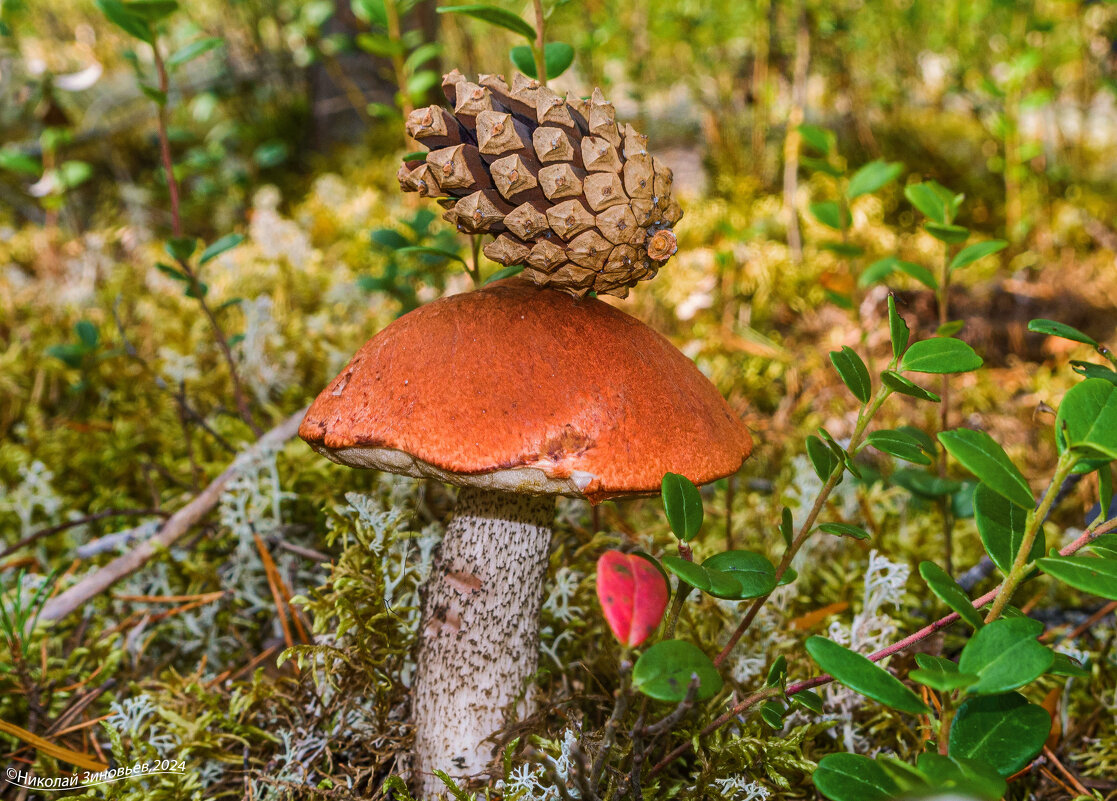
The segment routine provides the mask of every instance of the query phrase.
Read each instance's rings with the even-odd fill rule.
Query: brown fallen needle
[[[48,601],[44,606],[40,616],[41,620],[58,620],[67,616],[120,579],[139,569],[160,551],[169,547],[216,506],[226,485],[241,472],[247,462],[261,452],[294,437],[306,411],[305,407],[285,419],[239,455],[225,470],[191,501],[168,518],[156,534]]]

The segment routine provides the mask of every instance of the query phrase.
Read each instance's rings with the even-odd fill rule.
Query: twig
[[[1074,467],[1075,462],[1067,450],[1060,459],[1053,478],[1037,509],[1029,513],[1025,532],[1012,565],[995,599],[985,622],[992,622],[999,617],[1019,584],[1025,577],[1034,541],[1055,500],[1063,481]]]
[[[172,231],[175,238],[182,237],[182,231],[178,183],[174,173],[166,120],[166,97],[169,87],[169,78],[157,42],[152,41],[153,60],[159,77],[159,87],[163,95],[162,102],[157,103],[158,135],[163,166],[168,186],[172,216]],[[234,397],[241,416],[258,439],[263,433],[257,426],[253,419],[243,392],[238,372],[227,340],[200,288],[200,283],[195,272],[186,260],[176,257],[176,262],[190,280],[195,295],[214,332],[215,337],[228,365],[233,385]]]
[[[1044,745],[1043,751],[1050,763],[1054,765],[1073,786],[1075,791],[1080,795],[1085,796],[1089,796],[1090,794],[1086,787],[1081,783],[1077,777],[1065,767],[1048,745]]]
[[[700,737],[712,732],[732,719],[761,701],[779,693],[777,688],[768,688],[750,696],[730,710],[724,713],[704,728],[700,733]],[[678,746],[661,759],[648,773],[649,778],[655,776],[677,758],[691,749],[694,740],[692,739]]]
[[[163,166],[168,187],[172,218],[172,232],[175,237],[181,237],[182,233],[178,182],[173,171],[173,165],[167,128],[166,97],[169,90],[169,78],[157,43],[153,41],[152,46],[154,64],[158,73],[159,89],[162,94],[162,101],[157,103],[158,110],[157,117],[158,136]]]
[[[695,673],[691,678],[685,697],[672,712],[653,724],[643,727],[642,735],[656,737],[660,734],[671,729],[693,708],[700,682],[699,677]]]
[[[305,407],[284,420],[247,449],[197,496],[168,519],[158,534],[143,542],[130,552],[119,557],[52,599],[44,606],[41,616],[42,620],[57,620],[65,617],[124,577],[136,571],[161,551],[169,547],[210,511],[217,504],[226,485],[240,473],[247,461],[268,448],[282,443],[294,436],[306,411]]]
[[[777,583],[789,566],[795,554],[810,534],[815,521],[844,471],[844,466],[840,464],[832,472],[827,482],[817,496],[815,502],[791,547],[786,550],[776,571]],[[771,592],[756,599],[750,606],[742,620],[714,661],[715,666],[719,667],[752,623],[760,609],[770,596]]]
[[[616,692],[616,699],[613,711],[606,724],[602,744],[591,770],[590,782],[593,786],[597,786],[609,754],[614,744],[616,731],[623,717],[627,711],[629,698],[628,692],[631,664],[627,659],[622,659],[620,667],[620,682]]]
[[[1117,600],[1108,603],[1099,609],[1063,638],[1066,641],[1073,641],[1082,635],[1105,617],[1117,610]]]
[[[533,51],[537,75],[537,79],[541,85],[545,86],[547,81],[545,57],[545,17],[542,0],[533,0],[536,25],[536,39]]]
[[[322,563],[328,563],[332,561],[332,557],[314,549],[302,546],[281,539],[276,541],[276,545],[280,548],[294,554],[315,562]]]
[[[0,552],[0,560],[41,539],[74,527],[85,525],[108,517],[141,516],[157,516],[168,517],[170,513],[159,509],[109,509],[39,530]]]
[[[179,406],[182,413],[194,420],[205,431],[223,448],[230,453],[235,454],[237,450],[226,439],[212,429],[201,414],[190,406],[187,402],[185,393],[172,391],[164,379],[139,352],[135,346],[128,337],[119,314],[118,307],[121,299],[119,295],[113,305],[112,313],[117,330],[127,355],[137,361],[143,369],[151,375],[157,388],[166,392],[173,398]]]

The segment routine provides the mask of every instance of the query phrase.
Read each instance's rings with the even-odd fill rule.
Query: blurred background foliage
[[[195,495],[254,435],[309,401],[365,339],[400,313],[471,284],[459,264],[470,244],[432,215],[433,204],[399,193],[394,176],[406,143],[401,120],[408,109],[439,100],[442,71],[509,73],[516,35],[463,16],[439,14],[430,0],[197,0],[156,23],[169,83],[163,92],[151,48],[112,23],[93,0],[0,0],[0,597],[8,607],[86,576]],[[804,435],[824,424],[838,438],[852,430],[851,406],[825,355],[847,343],[879,357],[889,351],[883,285],[857,280],[884,256],[934,269],[943,252],[904,197],[903,186],[932,179],[965,196],[957,223],[1010,245],[958,275],[949,306],[989,369],[956,380],[952,424],[980,424],[1006,446],[1030,477],[1048,474],[1056,453],[1044,407],[1076,380],[1066,363],[1091,352],[1025,333],[1030,317],[1056,318],[1113,343],[1117,289],[1117,3],[1086,1],[753,0],[571,0],[547,4],[547,39],[573,45],[574,63],[553,85],[583,95],[598,85],[673,169],[686,214],[677,228],[681,250],[656,279],[619,305],[665,333],[709,375],[757,434],[759,448],[735,484],[706,489],[708,508],[724,510],[702,536],[764,549],[784,504],[807,503],[814,478],[801,452]],[[295,442],[265,455],[207,522],[157,560],[59,625],[26,635],[0,670],[0,718],[88,753],[121,761],[170,754],[189,760],[188,775],[116,786],[117,798],[374,796],[406,750],[407,627],[389,615],[379,636],[352,623],[419,579],[450,502],[446,488],[337,468]],[[842,487],[829,512],[869,528],[874,549],[841,539],[797,566],[800,577],[745,643],[730,679],[742,686],[780,652],[806,669],[797,639],[825,620],[853,627],[870,606],[897,632],[926,622],[926,602],[895,583],[887,600],[871,597],[866,564],[910,566],[941,548],[934,506],[902,489],[884,477]],[[585,505],[562,504],[545,621],[542,714],[517,735],[558,756],[567,726],[601,727],[608,687],[587,686],[585,670],[610,677],[617,659],[593,601],[592,562],[603,547],[627,544],[661,552],[672,540],[655,502],[604,505],[594,525]],[[751,720],[701,751],[693,775],[663,775],[649,794],[720,798],[751,786],[805,798],[811,764],[835,742],[806,720],[777,736]],[[1063,738],[1053,744],[1080,775],[1108,793],[1117,767],[1113,615],[1068,645],[1093,658],[1094,681],[1045,686]],[[911,753],[921,742],[889,711],[865,712],[843,699],[845,744]],[[901,268],[886,278],[918,337],[937,329],[937,296]],[[816,213],[818,204],[841,200],[849,175],[874,160],[901,165],[886,184],[848,203],[848,220]],[[180,262],[157,125],[161,108],[180,194],[179,224],[191,250]],[[730,629],[733,610],[706,600],[683,620],[711,641]],[[1087,615],[1067,592],[1034,601],[1054,625],[1073,629]],[[280,605],[319,638],[278,668],[274,659],[293,637],[276,622]],[[5,753],[49,776],[67,768],[15,739],[1,739]],[[898,403],[887,423],[937,430],[935,410]],[[954,562],[965,568],[982,554],[971,520],[960,520]],[[1093,495],[1083,484],[1060,514],[1060,528],[1081,527]],[[1059,798],[1060,787],[1037,772],[1012,791]],[[288,606],[274,597],[270,560],[290,593],[307,597]],[[232,376],[240,376],[247,413],[237,405]],[[97,735],[105,715],[116,735]],[[316,663],[335,680],[317,683]]]

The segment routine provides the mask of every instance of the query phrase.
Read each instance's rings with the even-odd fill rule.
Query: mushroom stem
[[[512,722],[530,714],[534,703],[530,683],[537,667],[539,639],[538,622],[550,544],[554,499],[462,487],[451,522],[434,561],[431,577],[425,586],[416,682],[412,693],[412,715],[415,726],[413,781],[422,797],[436,796],[446,789],[433,772],[441,769],[456,778],[476,776],[488,770],[496,743],[488,739]]]

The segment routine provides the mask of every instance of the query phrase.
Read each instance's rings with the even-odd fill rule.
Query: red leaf
[[[668,603],[668,588],[663,576],[651,562],[641,556],[608,550],[599,559],[597,565],[597,592],[606,619],[615,636],[623,645],[636,646],[643,642],[658,626]]]

